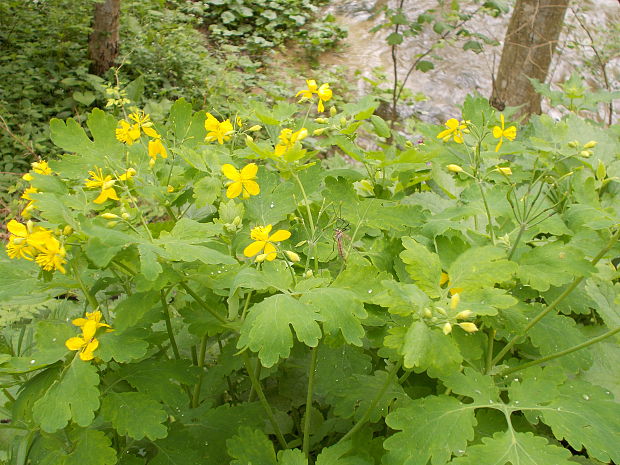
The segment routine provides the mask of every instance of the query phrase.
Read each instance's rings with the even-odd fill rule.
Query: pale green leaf
[[[142,292],[134,294],[119,302],[114,310],[115,314],[115,318],[113,326],[116,331],[123,331],[134,326],[139,325],[148,314],[153,311],[156,305],[160,300],[160,296],[159,292]]]
[[[139,328],[136,328],[123,331],[118,331],[106,332],[98,336],[99,342],[99,346],[95,353],[95,356],[105,361],[115,360],[122,363],[142,358],[146,354],[148,347],[147,341],[145,340],[146,332]]]
[[[321,330],[317,322],[323,319],[314,309],[302,303],[288,295],[278,294],[267,298],[260,303],[251,307],[241,329],[241,334],[237,345],[238,349],[247,348],[257,353],[264,367],[271,367],[281,358],[287,358],[293,345],[293,338],[290,326],[294,329],[298,340],[311,347],[315,347],[322,335]]]
[[[505,250],[491,246],[484,246],[470,248],[458,257],[451,265],[448,272],[450,281],[449,284],[451,288],[462,288],[464,293],[470,290],[478,289],[488,287],[492,287],[496,284],[509,280],[517,269],[517,264],[507,261]]]
[[[491,402],[499,402],[499,390],[496,386],[494,380],[491,376],[485,375],[471,368],[467,367],[461,372],[456,371],[448,375],[441,378],[445,386],[451,389],[453,393],[470,397],[476,402],[484,404]]]
[[[409,237],[403,237],[402,240],[405,250],[399,255],[406,265],[406,269],[410,276],[418,286],[431,297],[435,298],[439,297],[441,291],[439,286],[442,270],[440,261],[438,255],[430,251],[423,245]]]
[[[113,465],[117,463],[117,458],[115,449],[111,447],[111,442],[104,432],[95,430],[83,429],[71,431],[68,436],[72,443],[72,449],[70,453],[63,458],[62,465]]]
[[[108,421],[110,421],[119,434],[128,436],[138,440],[142,439],[146,437],[152,440],[160,439],[166,437],[167,433],[167,427],[163,424],[168,416],[160,404],[146,395],[138,392],[124,392],[120,393],[110,392],[103,399],[101,409],[102,416]]]
[[[302,451],[298,449],[286,449],[278,452],[278,465],[308,465],[308,462]]]
[[[617,328],[620,324],[620,284],[616,282],[615,284],[606,280],[592,278],[587,280],[585,289],[588,294],[596,304],[595,309],[607,326],[611,329]]]
[[[240,427],[238,435],[234,436],[226,441],[228,453],[233,459],[229,465],[276,465],[276,457],[273,444],[265,434],[260,430],[247,427]]]

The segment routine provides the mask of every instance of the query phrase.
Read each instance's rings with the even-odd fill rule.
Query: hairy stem
[[[178,348],[173,331],[170,316],[166,293],[161,289],[161,298],[166,326],[167,331],[168,335],[174,355],[177,360],[180,360],[180,356]]]
[[[194,387],[192,398],[192,408],[197,408],[199,405],[199,401],[204,370],[203,370],[205,359],[208,337],[207,333],[202,338],[199,351],[198,360],[198,367],[200,370],[198,375],[199,377],[197,382]]]
[[[227,324],[228,322],[226,319],[211,309],[202,298],[195,293],[186,283],[180,281],[179,285],[202,307],[219,321],[222,323]]]

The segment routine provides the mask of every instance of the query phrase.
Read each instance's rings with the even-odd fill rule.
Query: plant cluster
[[[180,9],[198,18],[208,29],[210,39],[220,42],[240,45],[243,49],[252,53],[259,53],[283,44],[289,41],[293,41],[301,46],[309,56],[314,57],[319,53],[334,47],[340,39],[346,37],[346,31],[335,22],[334,16],[330,14],[318,17],[319,7],[327,4],[325,0],[193,0],[189,2],[177,1]]]
[[[166,121],[153,122],[145,112],[123,109],[120,118],[95,108],[87,117],[85,129],[74,119],[50,121],[51,139],[63,155],[29,172],[28,220],[11,220],[8,256],[0,259],[0,295],[4,305],[26,317],[3,330],[0,363],[4,401],[5,460],[18,464],[264,464],[268,465],[495,464],[571,465],[573,452],[585,463],[619,462],[620,396],[616,365],[620,324],[617,311],[620,220],[618,138],[573,114],[558,123],[543,114],[521,128],[510,122],[510,111],[498,115],[482,97],[468,97],[459,118],[451,118],[443,127],[425,126],[423,140],[412,143],[373,113],[379,103],[370,97],[335,108],[332,86],[309,79],[297,103],[255,104],[239,115],[195,111],[183,98],[175,102]],[[355,162],[319,158],[327,150],[337,150]],[[379,148],[364,147],[370,137]]]

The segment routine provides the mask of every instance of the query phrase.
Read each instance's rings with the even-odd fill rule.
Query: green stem
[[[500,375],[506,375],[552,360],[582,349],[599,342],[614,335],[620,331],[620,327],[619,327],[580,344],[559,352],[537,359],[515,367],[507,369],[501,372]]]
[[[86,287],[82,280],[78,270],[74,262],[72,261],[71,266],[74,272],[73,274],[78,282],[80,287],[83,292],[93,311],[99,309],[99,304],[96,298]]]
[[[316,244],[315,239],[315,227],[309,201],[303,185],[297,173],[293,173],[293,176],[300,188],[304,201],[310,225],[312,246],[313,251],[312,253],[315,259],[315,271],[318,271],[318,260]]]
[[[256,378],[260,381],[261,376],[262,364],[261,365],[260,360],[257,356],[256,362],[255,373]],[[253,386],[251,386],[250,391],[248,397],[248,402],[253,402],[256,392]]]
[[[12,402],[15,402],[15,398],[12,395],[8,390],[9,389],[3,388],[2,391],[5,396]]]
[[[387,390],[394,377],[400,368],[403,362],[398,362],[392,369],[389,373],[384,384],[380,390],[377,395],[372,401],[369,407],[364,414],[354,425],[338,442],[339,443],[344,442],[365,425],[373,411]]]
[[[310,440],[309,440],[311,427],[312,407],[313,397],[314,381],[317,363],[318,345],[311,350],[311,358],[308,377],[308,387],[306,401],[306,406],[303,433],[303,445],[302,450],[307,459],[309,455]]]
[[[180,360],[180,356],[177,344],[174,335],[170,317],[169,308],[167,301],[166,293],[161,289],[161,298],[166,326],[167,331],[168,335],[174,355],[177,360]]]
[[[482,198],[486,213],[488,222],[489,231],[493,245],[496,245],[495,235],[493,227],[491,214],[486,197],[485,193],[480,180],[477,182]]]
[[[165,209],[166,211],[174,222],[178,221],[174,213],[169,205],[165,205]]]
[[[178,283],[188,294],[194,298],[198,304],[202,307],[219,321],[224,324],[228,324],[228,321],[223,317],[211,309],[202,298],[195,293],[191,288],[189,288],[187,284],[183,282]]]
[[[273,428],[281,447],[284,449],[288,448],[286,441],[281,431],[274,414],[266,398],[259,381],[256,377],[254,371],[251,366],[249,355],[244,351],[244,356],[245,360],[244,363],[253,387],[257,394],[262,405]]]
[[[494,366],[509,352],[520,339],[526,335],[528,331],[548,314],[556,308],[585,278],[583,275],[574,279],[572,283],[544,310],[533,319],[524,329],[521,333],[513,337],[491,362],[491,365]],[[614,245],[620,236],[620,229],[611,237],[608,243],[593,259],[590,263],[594,266],[602,259],[604,255],[608,253]]]
[[[495,329],[491,329],[488,335],[488,340],[486,357],[485,368],[485,373],[488,373],[492,367],[492,361],[494,344],[494,340],[496,333]]]
[[[527,227],[527,223],[521,223],[519,230],[512,247],[508,256],[508,260],[512,260],[511,259],[515,252],[517,248],[522,236],[524,232]]]
[[[198,365],[199,371],[198,375],[199,377],[197,382],[194,388],[192,398],[192,408],[197,408],[199,405],[199,401],[202,382],[204,370],[203,370],[206,352],[207,343],[209,335],[205,334],[202,339],[199,351],[198,360]]]

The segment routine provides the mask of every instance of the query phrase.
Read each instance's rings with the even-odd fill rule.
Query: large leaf
[[[61,376],[33,406],[33,419],[40,425],[42,430],[51,433],[65,427],[70,419],[79,425],[85,427],[90,425],[94,418],[94,413],[99,407],[99,391],[97,387],[99,383],[99,378],[96,367],[90,362],[81,361],[77,355],[70,365],[66,367]]]
[[[575,463],[570,461],[571,453],[566,449],[549,444],[545,438],[535,436],[531,433],[522,433],[511,431],[495,433],[492,438],[482,438],[482,444],[471,446],[465,451],[466,455],[453,460],[450,464],[459,465],[516,465],[571,465]]]
[[[411,238],[403,236],[402,240],[405,250],[399,255],[406,265],[406,270],[417,285],[431,297],[438,298],[441,292],[439,285],[442,271],[440,260],[438,255],[430,251],[423,245]]]
[[[237,345],[238,349],[247,348],[257,353],[264,367],[271,367],[281,358],[287,358],[293,345],[293,338],[290,326],[294,329],[298,340],[311,347],[315,347],[321,337],[321,330],[317,322],[323,319],[314,309],[285,294],[280,294],[269,297],[251,308],[241,328],[241,334]]]
[[[323,327],[326,334],[335,334],[340,331],[343,337],[348,344],[352,344],[358,346],[362,346],[362,339],[365,334],[364,329],[359,321],[367,318],[367,313],[362,303],[352,291],[330,287],[328,288],[321,288],[310,291],[302,296],[301,302],[317,309],[323,318]]]
[[[146,354],[148,347],[148,343],[145,339],[146,332],[140,328],[136,328],[120,332],[118,331],[107,332],[98,337],[100,343],[95,355],[105,361],[115,360],[122,363],[142,358]]]
[[[127,392],[119,393],[111,392],[104,397],[102,402],[101,413],[106,420],[110,421],[119,434],[128,436],[138,440],[142,439],[146,437],[152,440],[160,439],[166,437],[167,433],[167,427],[161,423],[165,422],[168,416],[159,403],[144,394],[137,392]]]
[[[63,465],[82,465],[86,464],[93,465],[113,465],[117,463],[116,450],[112,448],[110,439],[101,431],[86,429],[79,429],[69,433],[69,438],[72,443],[72,450],[64,459],[61,463]]]
[[[507,261],[505,250],[491,246],[485,246],[470,248],[458,257],[451,265],[448,272],[450,280],[450,286],[453,288],[462,288],[464,293],[470,290],[488,287],[493,287],[496,283],[500,283],[510,279],[517,267],[515,263]]]
[[[467,443],[474,438],[474,427],[476,423],[473,404],[463,404],[453,397],[443,396],[432,396],[412,401],[407,405],[396,410],[387,416],[386,422],[389,427],[400,431],[392,435],[384,441],[384,447],[388,452],[384,460],[385,465],[426,465],[430,458],[433,464],[445,464],[453,454],[461,453],[466,449]]]
[[[276,465],[276,455],[272,443],[266,435],[262,431],[245,427],[241,427],[238,434],[226,441],[228,453],[233,459],[229,465]]]

